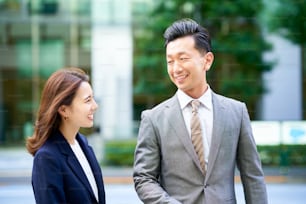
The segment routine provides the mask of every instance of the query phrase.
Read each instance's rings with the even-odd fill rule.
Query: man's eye
[[[186,60],[189,58],[185,57],[181,57],[180,60],[183,60],[181,61]]]

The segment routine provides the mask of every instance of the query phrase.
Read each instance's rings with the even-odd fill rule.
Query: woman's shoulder
[[[65,141],[64,139],[59,136],[56,132],[53,132],[46,141],[38,150],[35,154],[35,156],[42,155],[57,155],[59,151],[59,144],[64,143]]]
[[[39,150],[35,153],[35,157],[41,156],[43,155],[47,155],[45,156],[49,155],[52,156],[50,155],[55,155],[59,154],[56,152],[58,152],[58,148],[55,143],[53,143],[48,140],[38,149]]]

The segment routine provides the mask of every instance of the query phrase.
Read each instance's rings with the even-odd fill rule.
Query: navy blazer
[[[90,204],[94,203],[105,204],[105,192],[101,169],[92,149],[88,144],[87,139],[82,135],[78,133],[76,139],[79,143],[91,167],[97,185],[99,198],[99,202],[97,201],[87,178],[78,160],[74,154],[69,144],[64,137],[59,131],[55,131],[40,149],[36,153],[34,157],[32,176],[32,184],[36,203],[41,204],[57,203],[86,204]]]

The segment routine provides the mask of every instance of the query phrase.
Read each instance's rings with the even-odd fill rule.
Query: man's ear
[[[204,62],[204,67],[205,71],[208,71],[212,65],[212,64],[214,60],[214,56],[212,52],[207,52],[204,57],[205,63]]]

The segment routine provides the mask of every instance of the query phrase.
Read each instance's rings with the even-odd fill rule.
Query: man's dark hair
[[[184,19],[176,21],[172,24],[172,25],[168,27],[164,33],[165,43],[165,48],[168,44],[168,43],[178,38],[188,36],[193,36],[193,37],[195,41],[195,48],[200,51],[199,52],[203,53],[210,52],[212,51],[211,46],[211,41],[209,33],[205,28],[200,25],[195,21],[191,19]]]

